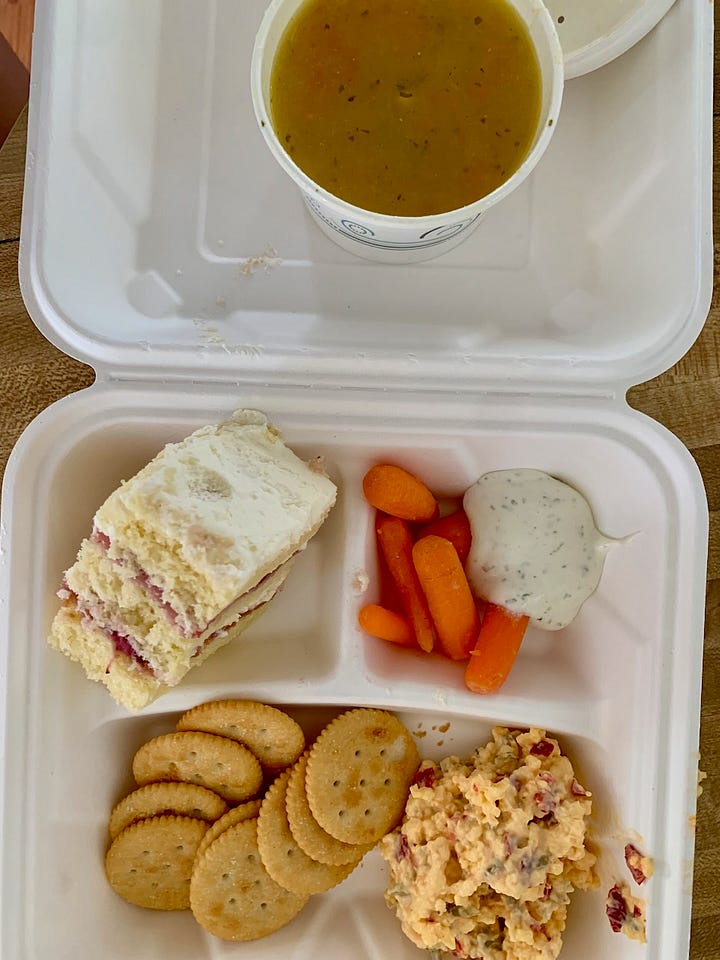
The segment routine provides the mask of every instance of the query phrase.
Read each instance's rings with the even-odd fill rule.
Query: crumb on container
[[[370,578],[365,570],[360,569],[356,571],[351,582],[352,591],[357,595],[361,595],[368,591],[370,582]]]
[[[325,456],[319,455],[307,461],[310,470],[315,473],[326,475],[327,473],[327,462]]]
[[[605,908],[607,917],[613,932],[622,933],[628,938],[642,943],[646,943],[646,906],[644,900],[633,897],[626,883],[618,882],[610,889],[607,896]]]
[[[627,866],[633,878],[638,885],[642,885],[654,872],[654,866],[652,858],[643,854],[634,844],[629,843],[625,845],[624,854]]]
[[[251,277],[258,270],[263,270],[267,275],[282,263],[282,259],[278,256],[277,251],[272,245],[268,244],[261,254],[249,257],[243,261],[240,267],[240,271],[241,275]]]
[[[697,796],[698,798],[702,795],[703,791],[702,782],[707,779],[708,776],[707,772],[698,769],[697,784]]]

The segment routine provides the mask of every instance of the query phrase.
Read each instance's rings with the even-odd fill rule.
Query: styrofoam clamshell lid
[[[33,320],[61,349],[112,375],[354,382],[449,385],[456,389],[508,384],[533,389],[624,388],[670,367],[692,344],[708,312],[712,272],[710,208],[712,6],[680,0],[651,34],[610,66],[567,84],[558,130],[549,151],[527,184],[489,214],[469,241],[437,260],[410,266],[371,264],[338,249],[312,224],[295,187],[269,157],[252,115],[247,78],[253,39],[263,12],[263,0],[132,4],[68,2],[38,6],[21,263],[22,290]]]

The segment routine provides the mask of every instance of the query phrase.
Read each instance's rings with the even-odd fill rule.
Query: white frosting
[[[336,487],[326,476],[311,469],[287,447],[258,411],[239,411],[226,423],[202,428],[180,443],[166,446],[154,460],[112,494],[95,515],[96,528],[110,538],[109,556],[117,560],[131,559],[163,593],[164,600],[173,607],[183,628],[190,634],[203,629],[231,603],[291,557],[318,530],[335,501]]]

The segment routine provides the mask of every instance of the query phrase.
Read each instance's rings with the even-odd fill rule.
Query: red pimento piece
[[[554,750],[554,745],[548,741],[543,739],[532,745],[529,751],[530,755],[536,756],[547,757],[551,756]]]
[[[504,833],[503,838],[504,848],[507,856],[509,859],[514,851],[515,847],[514,841],[508,833]]]
[[[585,797],[590,795],[578,782],[576,779],[573,779],[570,787],[570,791],[573,796],[580,797]]]
[[[411,858],[411,852],[407,838],[404,833],[400,833],[396,851],[396,859],[399,861]]]
[[[436,782],[435,770],[431,767],[419,769],[416,773],[413,780],[413,784],[418,786],[432,788]]]
[[[608,893],[606,904],[606,914],[613,932],[619,933],[628,917],[628,906],[618,885],[612,887]]]
[[[608,893],[606,903],[606,913],[613,932],[620,933],[625,924],[634,919],[642,917],[642,911],[636,903],[631,910],[623,894],[619,885],[615,884]]]
[[[546,816],[554,812],[557,806],[556,801],[553,795],[550,791],[544,790],[545,791],[537,792],[534,796],[534,802],[541,816]]]
[[[642,885],[648,878],[642,867],[643,855],[633,844],[628,843],[625,847],[624,853],[627,866],[633,878],[638,885]]]

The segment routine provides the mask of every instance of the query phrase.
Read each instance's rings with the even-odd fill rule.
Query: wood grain
[[[707,324],[692,350],[667,373],[630,391],[630,404],[662,423],[681,438],[695,458],[705,482],[710,509],[710,535],[701,734],[701,768],[709,774],[698,804],[691,960],[716,960],[720,955],[720,885],[716,877],[720,854],[720,581],[720,301],[718,291],[718,259],[716,255],[714,297]],[[25,141],[25,120],[23,116],[0,153],[0,341],[3,361],[0,370],[0,473],[15,439],[30,420],[56,398],[91,384],[94,372],[63,355],[40,336],[25,312],[19,290],[16,272]],[[718,211],[718,148],[714,165],[715,215]],[[715,141],[720,148],[720,121],[715,118]]]
[[[0,478],[15,441],[27,424],[48,405],[68,394],[91,384],[95,378],[92,369],[62,354],[41,335],[28,316],[21,297],[17,274],[27,118],[25,110],[0,151],[0,346]]]
[[[0,0],[0,32],[7,40],[17,56],[26,68],[30,69],[35,0]]]

